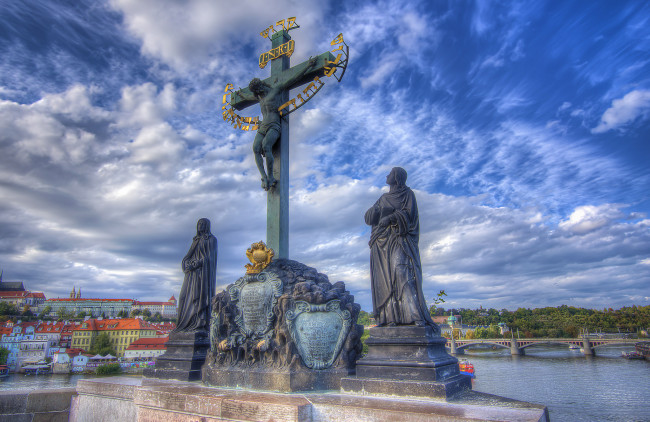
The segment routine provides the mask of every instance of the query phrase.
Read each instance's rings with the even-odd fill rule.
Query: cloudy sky
[[[234,130],[221,117],[221,96],[227,83],[245,87],[252,77],[268,77],[269,68],[259,69],[257,59],[271,44],[258,33],[279,20],[294,16],[301,28],[290,31],[296,45],[292,65],[331,49],[329,42],[341,32],[350,48],[350,62],[341,84],[330,79],[315,98],[291,116],[290,257],[325,272],[332,282],[343,280],[365,310],[370,310],[368,229],[362,216],[386,188],[385,176],[394,165],[406,168],[419,205],[425,295],[430,300],[440,288],[448,292],[446,307],[538,307],[564,304],[595,308],[650,304],[650,3],[639,1],[401,1],[239,1],[191,0],[29,1],[0,0],[0,264],[6,281],[23,281],[28,289],[45,292],[47,297],[66,297],[74,284],[85,297],[115,297],[162,301],[179,292],[183,277],[179,267],[200,217],[208,217],[219,242],[218,285],[221,289],[243,275],[246,248],[265,237],[265,202],[251,148],[254,133]],[[257,105],[246,115],[259,115]]]

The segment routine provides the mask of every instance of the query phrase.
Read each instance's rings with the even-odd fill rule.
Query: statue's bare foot
[[[261,179],[261,187],[266,191],[270,190],[269,189],[268,181],[265,177]]]
[[[269,177],[268,181],[268,185],[269,189],[274,187],[276,186],[278,181],[272,177]]]

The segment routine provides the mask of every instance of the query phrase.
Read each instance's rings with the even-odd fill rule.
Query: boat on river
[[[622,357],[626,358],[627,359],[644,359],[644,355],[635,351],[631,351],[629,352],[622,352]]]
[[[645,359],[649,359],[650,361],[650,341],[643,341],[635,344],[635,352],[641,354]]]
[[[475,377],[475,372],[473,364],[467,360],[462,360],[460,361],[459,362],[459,369],[461,374],[463,374],[471,376],[472,378]]]
[[[8,377],[9,373],[9,369],[7,365],[0,365],[0,378],[4,378]]]

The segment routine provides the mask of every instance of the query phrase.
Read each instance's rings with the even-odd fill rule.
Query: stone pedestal
[[[206,365],[203,370],[203,383],[210,386],[224,386],[280,392],[285,393],[303,391],[339,391],[341,387],[341,378],[349,376],[349,371],[344,368],[331,368],[320,370],[312,370],[300,368],[294,369],[284,368],[276,369],[272,368],[254,367],[248,369],[237,367],[210,367]]]
[[[155,368],[146,368],[143,374],[145,377],[186,381],[201,380],[201,366],[205,363],[206,354],[210,347],[208,332],[172,332],[169,339],[165,344],[167,348],[166,352],[162,355],[156,358]]]
[[[446,399],[464,390],[471,389],[471,381],[469,377],[460,374],[457,359],[449,355],[445,349],[446,339],[436,335],[431,327],[398,326],[394,327],[376,327],[370,329],[370,336],[366,343],[368,347],[368,354],[356,363],[356,377],[349,377],[341,379],[341,389],[345,392],[359,392],[371,394],[440,398]]]

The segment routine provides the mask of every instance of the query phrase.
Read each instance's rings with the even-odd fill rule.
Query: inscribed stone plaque
[[[263,337],[272,327],[274,319],[273,308],[277,304],[277,299],[282,293],[282,282],[276,275],[272,273],[263,272],[258,274],[248,275],[237,280],[228,290],[237,310],[235,321],[241,333],[247,338],[255,339]]]
[[[333,300],[325,304],[316,305],[301,301],[296,301],[294,309],[287,312],[286,320],[293,340],[305,365],[313,369],[327,369],[334,363],[340,352],[351,326],[351,316],[349,311],[340,309],[340,300]]]

